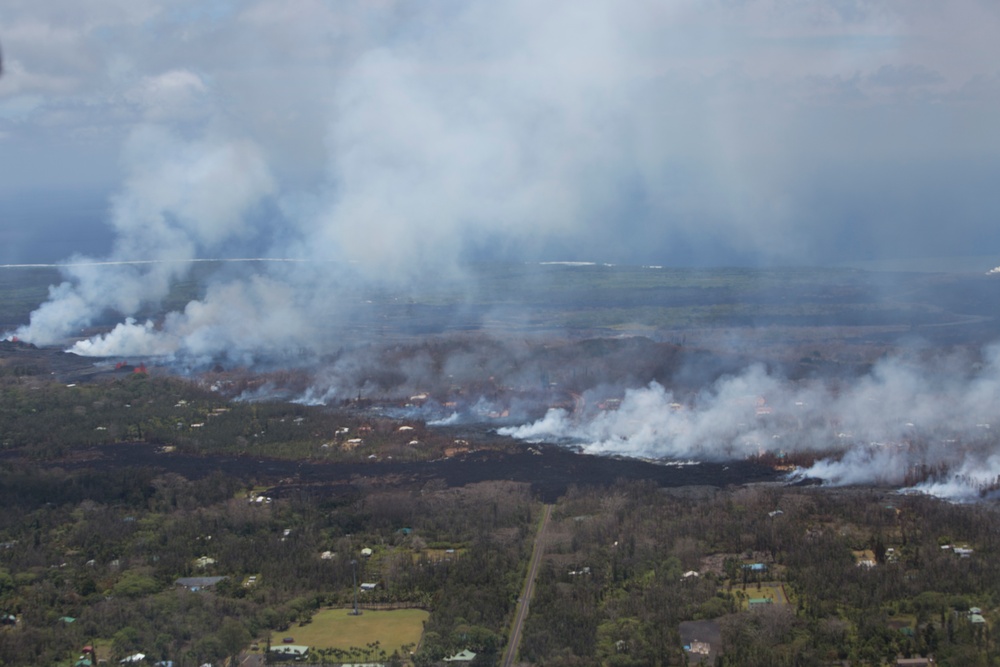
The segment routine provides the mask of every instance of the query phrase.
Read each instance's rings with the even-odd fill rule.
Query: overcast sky
[[[5,0],[0,6],[0,33],[5,71],[0,88],[0,263],[52,260],[78,252],[98,258],[176,258],[251,253],[308,258],[350,259],[378,276],[406,265],[493,256],[667,264],[824,263],[884,257],[990,254],[1000,249],[1000,7],[996,0],[645,0],[364,1],[92,0]]]

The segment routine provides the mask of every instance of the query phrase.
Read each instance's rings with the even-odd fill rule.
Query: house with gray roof
[[[211,577],[183,577],[175,580],[175,585],[185,588],[190,591],[195,592],[213,587],[220,581],[228,577],[223,576],[213,576]]]

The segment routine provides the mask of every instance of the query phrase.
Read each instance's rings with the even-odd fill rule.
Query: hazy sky
[[[414,1],[6,0],[0,5],[0,35],[6,71],[0,82],[0,263],[54,259],[78,251],[92,256],[173,258],[251,253],[358,261],[376,275],[395,267],[468,257],[501,256],[645,263],[833,262],[857,258],[985,254],[1000,249],[1000,7],[995,0],[680,0],[605,2],[594,0]]]

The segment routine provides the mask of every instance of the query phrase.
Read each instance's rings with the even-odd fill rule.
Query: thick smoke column
[[[100,260],[76,256],[62,269],[67,281],[50,289],[49,300],[32,314],[30,324],[16,332],[20,338],[42,345],[56,344],[110,311],[130,316],[146,305],[157,304],[169,291],[174,281],[188,272],[192,261],[205,252],[217,251],[223,244],[248,233],[247,214],[273,190],[273,182],[260,151],[251,142],[208,137],[188,141],[156,125],[141,125],[130,137],[124,159],[131,176],[111,204],[110,221],[117,234],[111,256]],[[160,344],[156,344],[147,353],[161,353]],[[134,344],[128,353],[135,354]]]
[[[518,0],[501,3],[336,3],[247,3],[202,26],[173,25],[176,18],[204,12],[136,13],[130,20],[167,34],[151,52],[148,34],[101,11],[95,34],[80,39],[105,61],[113,110],[131,124],[123,164],[126,180],[112,203],[110,224],[118,236],[108,260],[156,260],[152,265],[67,266],[65,281],[18,335],[25,340],[50,344],[109,314],[122,321],[118,332],[76,350],[96,354],[121,350],[200,355],[222,348],[237,355],[323,344],[312,332],[270,327],[259,315],[272,294],[284,290],[293,325],[320,316],[327,331],[355,314],[344,287],[360,283],[406,287],[419,275],[466,285],[460,260],[478,256],[650,261],[659,252],[685,257],[685,248],[710,246],[720,239],[752,257],[796,256],[829,226],[805,172],[827,181],[820,168],[857,139],[859,127],[838,123],[846,86],[876,108],[941,94],[945,100],[994,58],[972,58],[938,74],[932,58],[904,39],[880,50],[856,49],[840,38],[902,33],[938,19],[938,9],[845,10],[840,2],[789,9],[772,3],[640,2],[626,6],[602,0],[563,0],[545,4]],[[252,249],[254,256],[303,261],[265,272],[268,285],[248,286],[230,317],[219,299],[153,324],[123,321],[145,304],[156,304],[193,257],[232,256],[233,247]],[[883,116],[863,105],[850,114],[864,131],[884,132]],[[57,84],[17,62],[13,88]],[[102,22],[113,22],[126,54],[101,32]],[[877,146],[895,159],[900,149],[889,139]],[[22,47],[39,42],[25,21]],[[194,331],[201,321],[224,345],[208,345],[211,334]],[[849,199],[854,185],[833,179],[845,189],[836,198]],[[164,62],[185,63],[163,72]],[[929,139],[945,133],[921,131]]]
[[[812,452],[825,456],[799,475],[818,478],[835,485],[873,483],[895,485],[917,484],[919,490],[951,497],[976,496],[981,490],[994,488],[1000,478],[1000,444],[993,424],[1000,395],[1000,348],[990,347],[980,365],[956,357],[930,362],[910,362],[897,358],[882,360],[866,377],[847,382],[830,383],[814,381],[793,384],[756,366],[739,375],[723,377],[691,399],[676,397],[658,383],[626,391],[618,409],[575,412],[553,409],[541,420],[518,427],[500,429],[502,433],[526,440],[570,442],[591,453],[671,459],[721,460],[766,454]]]
[[[175,356],[182,353],[193,361],[206,361],[224,357],[253,364],[255,351],[263,356],[276,357],[272,341],[282,339],[290,346],[296,343],[305,344],[314,339],[315,332],[312,323],[303,318],[287,285],[262,276],[212,285],[203,300],[190,302],[182,312],[168,313],[161,328],[155,327],[152,322],[139,323],[130,318],[108,333],[75,343],[70,351],[85,356]],[[234,321],[244,323],[245,331],[233,326]]]
[[[128,317],[161,299],[192,258],[209,256],[243,240],[264,256],[326,263],[328,276],[303,264],[269,272],[267,291],[285,290],[288,327],[266,327],[264,284],[250,285],[233,307],[212,295],[157,324],[125,320],[111,334],[74,346],[82,354],[136,353],[198,355],[222,351],[232,354],[322,345],[307,332],[291,328],[318,315],[328,322],[348,318],[341,293],[357,282],[403,287],[429,273],[438,281],[463,280],[460,259],[484,247],[505,246],[512,254],[555,237],[579,238],[632,194],[621,186],[622,173],[631,179],[653,144],[637,134],[655,135],[660,155],[670,154],[681,129],[668,131],[641,108],[659,101],[664,91],[637,85],[637,61],[646,59],[629,38],[635,16],[619,15],[611,5],[562,3],[558,10],[517,2],[515,7],[473,6],[446,11],[433,7],[401,21],[395,37],[356,48],[320,91],[322,106],[331,109],[325,135],[328,182],[310,193],[287,184],[278,192],[262,146],[268,142],[233,139],[217,128],[233,125],[227,101],[211,81],[187,71],[170,72],[138,83],[128,94],[144,109],[144,124],[134,131],[126,150],[127,182],[113,202],[112,221],[117,237],[110,260],[151,259],[154,264],[67,266],[67,278],[17,335],[31,342],[52,344],[109,311]],[[248,225],[252,209],[266,200],[272,203],[264,229]],[[444,28],[430,36],[420,27],[423,20],[441,21]],[[199,102],[215,110],[198,117]]]

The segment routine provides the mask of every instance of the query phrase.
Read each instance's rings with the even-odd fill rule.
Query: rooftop
[[[213,576],[211,577],[183,577],[175,580],[175,584],[193,590],[212,587],[222,580],[227,578],[224,576]]]

